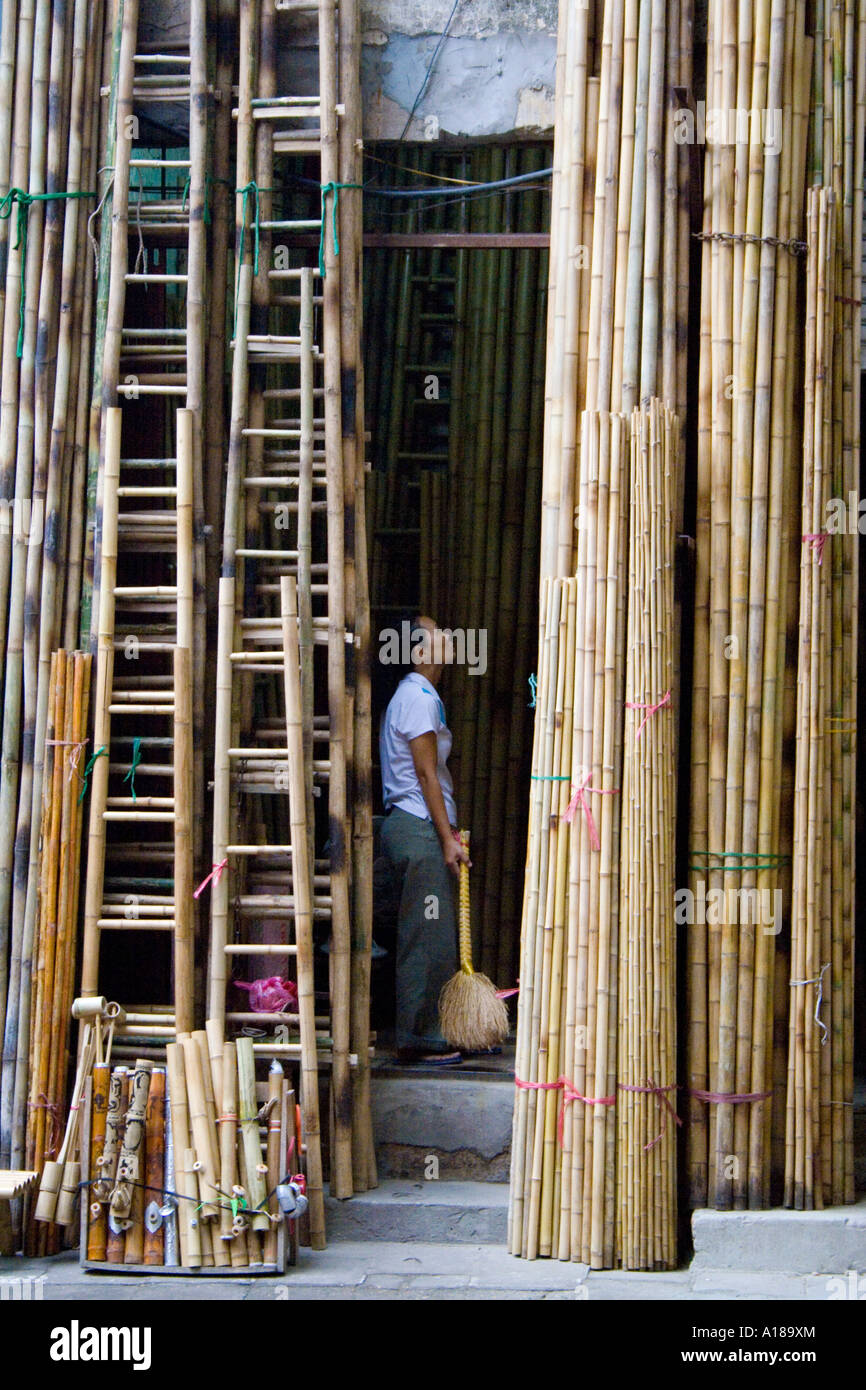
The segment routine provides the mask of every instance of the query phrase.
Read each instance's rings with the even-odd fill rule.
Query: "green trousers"
[[[458,967],[455,897],[455,880],[445,864],[438,835],[432,823],[396,808],[386,816],[380,834],[382,847],[390,860],[400,886],[396,964],[396,1048],[432,1052],[449,1050],[438,1028],[438,1002],[441,989]]]

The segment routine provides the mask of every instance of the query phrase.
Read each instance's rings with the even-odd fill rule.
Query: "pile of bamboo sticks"
[[[545,582],[539,646],[539,674],[521,960],[512,1174],[511,1246],[512,1253],[611,1262],[613,1245],[613,1125],[609,1108],[615,1095],[619,799],[621,785],[628,492],[628,441],[626,417],[585,413],[582,423],[579,555],[576,577]]]
[[[91,658],[89,654],[60,652],[52,653],[40,840],[40,875],[37,928],[32,950],[25,955],[22,970],[22,1011],[17,1021],[19,1046],[13,1095],[13,1147],[17,1149],[26,1118],[25,1149],[28,1167],[40,1173],[46,1161],[56,1160],[60,1137],[57,1116],[63,1112],[70,1050],[70,1011],[74,994],[82,833],[81,775],[86,763],[87,729]],[[41,1229],[31,1253],[44,1253],[57,1248],[57,1233]],[[23,1049],[25,1040],[29,1040],[29,1056]]]
[[[88,1265],[115,1264],[131,1267],[238,1270],[262,1273],[283,1271],[285,1263],[281,1210],[276,1189],[287,1180],[286,1167],[295,1138],[293,1097],[278,1060],[271,1063],[263,1107],[258,1100],[252,1039],[245,1038],[219,1045],[218,1033],[209,1028],[168,1045],[166,1067],[139,1060],[131,1067],[94,1064],[89,1107],[89,1178],[83,1198],[82,1255]]]
[[[0,237],[2,341],[0,407],[0,646],[3,650],[2,767],[0,771],[0,1022],[3,1026],[2,1107],[0,1114],[0,1164],[22,1166],[24,1131],[19,1116],[27,1090],[26,1074],[18,1075],[17,1059],[27,1047],[26,1010],[19,1001],[29,995],[29,967],[36,923],[41,866],[38,852],[52,655],[63,640],[69,650],[76,645],[85,521],[84,480],[94,284],[86,268],[87,222],[95,207],[94,188],[100,137],[104,5],[81,0],[69,5],[26,2],[4,6],[0,36],[0,193],[3,197]],[[25,1018],[23,1045],[18,1029]]]

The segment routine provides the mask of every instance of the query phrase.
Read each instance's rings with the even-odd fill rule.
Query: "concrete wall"
[[[434,140],[444,135],[473,138],[517,133],[526,135],[552,132],[558,0],[462,0],[405,138]],[[362,81],[364,100],[364,134],[368,140],[400,138],[452,8],[452,0],[362,0]]]

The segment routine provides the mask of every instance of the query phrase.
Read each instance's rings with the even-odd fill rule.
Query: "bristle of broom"
[[[440,1023],[442,1034],[450,1046],[468,1052],[485,1050],[502,1043],[508,1034],[508,1012],[503,1000],[498,997],[494,983],[484,974],[460,970],[443,986],[439,1001]]]

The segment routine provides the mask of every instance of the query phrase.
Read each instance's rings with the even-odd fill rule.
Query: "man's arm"
[[[468,854],[452,832],[437,771],[438,749],[436,734],[431,731],[409,740],[414,766],[434,827],[438,833],[446,865],[457,875],[460,861],[469,862]]]

